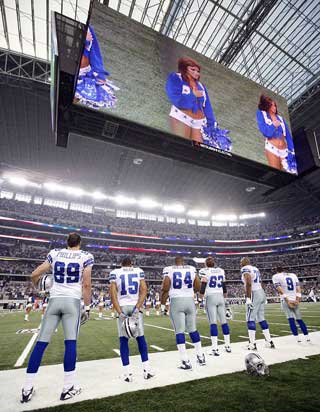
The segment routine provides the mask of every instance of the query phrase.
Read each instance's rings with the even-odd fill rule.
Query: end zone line
[[[22,366],[30,351],[39,333],[40,332],[36,332],[31,338],[27,345],[18,359],[15,364],[14,367],[18,367]],[[38,327],[39,330],[41,324]]]

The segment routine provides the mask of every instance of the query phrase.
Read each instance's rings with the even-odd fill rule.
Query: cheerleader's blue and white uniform
[[[88,30],[91,34],[93,39],[90,41],[86,40],[83,55],[88,58],[90,65],[85,67],[80,68],[75,95],[75,98],[79,100],[80,103],[93,108],[110,108],[115,106],[117,100],[114,92],[120,89],[106,78],[111,74],[103,68],[103,61],[98,42],[93,28],[89,26]]]
[[[276,116],[281,125],[277,127],[274,126],[271,118],[268,112],[259,110],[257,110],[256,115],[259,130],[265,138],[265,150],[266,150],[280,158],[283,169],[292,174],[297,174],[297,166],[295,156],[295,152],[292,137],[288,126],[285,121],[281,116],[277,114]],[[285,137],[287,144],[287,149],[279,149],[272,144],[268,139],[277,138],[282,139],[280,138]]]
[[[229,131],[224,129],[219,129],[214,114],[206,87],[199,81],[195,81],[198,90],[205,92],[201,98],[194,95],[188,82],[183,79],[181,73],[170,73],[167,79],[166,86],[166,92],[169,99],[172,104],[169,116],[178,120],[190,127],[194,129],[200,129],[204,143],[210,146],[218,148],[227,151],[231,151],[232,143],[228,135]],[[194,113],[201,111],[204,117],[200,119],[196,119],[183,112],[183,110],[190,110]]]

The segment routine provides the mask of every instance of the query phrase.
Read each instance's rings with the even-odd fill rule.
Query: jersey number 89
[[[69,263],[66,267],[64,262],[56,262],[54,266],[54,276],[55,282],[60,283],[64,283],[66,277],[66,283],[77,283],[79,282],[80,274],[80,265],[77,263]]]

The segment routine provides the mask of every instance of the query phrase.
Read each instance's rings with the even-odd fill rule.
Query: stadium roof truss
[[[111,8],[179,42],[282,95],[294,106],[297,99],[299,104],[313,94],[309,91],[319,87],[320,79],[320,2],[315,0],[98,0]],[[23,62],[28,67],[36,66],[37,61],[43,67],[50,57],[50,27],[51,11],[54,10],[83,22],[87,19],[90,0],[0,0],[0,45],[2,56],[0,60],[0,72],[25,77]],[[46,74],[39,78],[39,73],[33,69],[30,77],[47,82],[49,78]],[[30,62],[16,58],[20,53]],[[15,61],[19,70],[15,70],[13,66]],[[6,58],[7,66],[3,65]]]

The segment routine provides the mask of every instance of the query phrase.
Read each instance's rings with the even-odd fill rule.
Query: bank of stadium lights
[[[177,204],[171,204],[165,205],[163,206],[163,210],[166,212],[180,213],[184,213],[185,211],[185,207],[181,204],[175,203]]]
[[[187,215],[193,217],[204,218],[208,216],[209,214],[209,212],[205,210],[201,210],[193,209],[194,210],[189,210],[187,213]]]
[[[217,214],[212,216],[211,219],[215,221],[234,221],[238,219],[238,216],[234,214]]]
[[[119,195],[112,197],[113,202],[114,201],[119,205],[132,205],[137,204],[137,199],[133,198],[135,197],[130,197],[123,195]]]
[[[26,178],[20,176],[4,174],[3,177],[3,178],[11,184],[16,186],[25,187],[29,187],[40,188],[41,186],[41,184],[36,183],[26,179]]]
[[[255,218],[266,217],[266,214],[263,212],[260,213],[248,214],[246,214],[240,215],[239,218],[241,220]]]
[[[149,198],[145,198],[145,197],[138,200],[139,207],[140,205],[143,208],[154,208],[159,207],[162,205],[160,204],[154,200]]]

